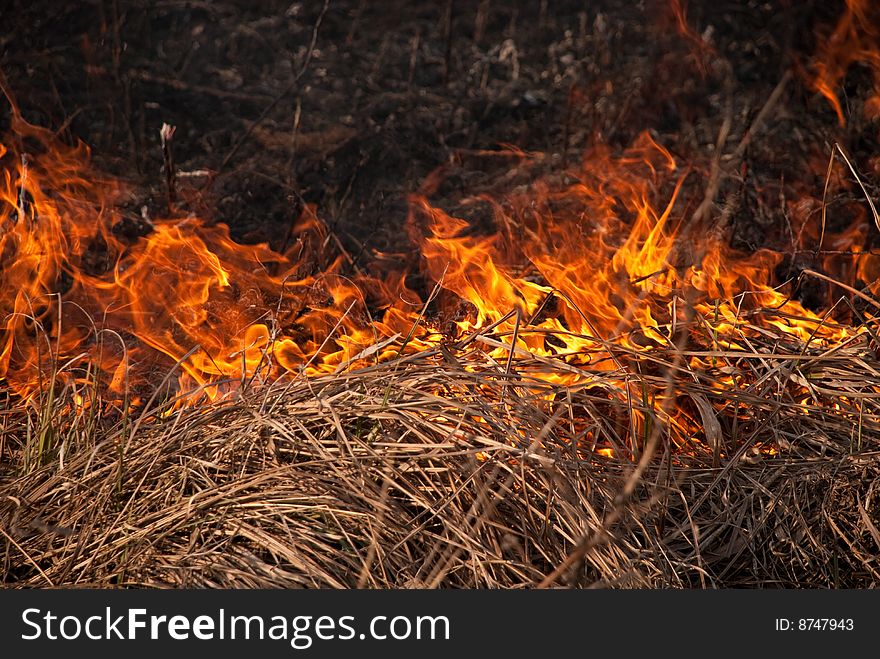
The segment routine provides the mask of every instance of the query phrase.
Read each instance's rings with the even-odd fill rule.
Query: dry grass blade
[[[100,430],[106,441],[67,438],[63,470],[56,459],[28,472],[14,460],[7,463],[0,490],[4,550],[3,582],[9,586],[61,585],[179,587],[531,587],[540,583],[649,587],[789,585],[833,587],[874,585],[878,574],[876,505],[869,503],[880,479],[880,411],[873,393],[880,385],[880,365],[859,339],[832,348],[784,342],[764,331],[733,347],[708,349],[724,339],[692,322],[690,343],[643,352],[617,347],[613,371],[595,371],[513,347],[517,337],[483,332],[454,345],[319,377],[298,377],[245,391],[235,402],[181,410],[167,417],[144,415],[128,435],[108,419]],[[687,446],[670,444],[682,430],[669,414],[672,403],[692,413],[695,436]],[[668,392],[668,402],[656,407],[620,390],[620,383]],[[710,371],[690,370],[692,358],[715,359],[716,368],[749,384],[733,389]],[[633,418],[655,418],[642,446],[631,446],[627,434]],[[19,411],[9,409],[3,425],[7,445],[29,422]],[[555,369],[574,378],[570,385],[550,384],[544,374]],[[509,351],[510,365],[491,360],[481,349]],[[518,395],[503,395],[515,367]],[[596,445],[614,447],[614,459],[595,452]],[[127,445],[122,469],[117,445],[124,437]],[[798,388],[811,392],[809,402],[794,397]],[[520,325],[519,338],[535,330]]]

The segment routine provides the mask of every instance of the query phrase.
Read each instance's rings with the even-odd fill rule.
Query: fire
[[[702,35],[695,31],[688,21],[687,8],[687,0],[669,0],[669,7],[677,32],[691,48],[697,69],[704,78],[708,74],[707,60],[716,53],[709,42],[706,35]]]
[[[774,275],[782,256],[765,248],[748,255],[733,250],[717,235],[695,235],[689,220],[704,191],[699,181],[707,163],[682,163],[647,130],[622,153],[598,143],[561,177],[540,176],[502,198],[482,196],[464,200],[461,208],[489,208],[493,226],[478,226],[435,205],[426,194],[412,196],[407,228],[421,252],[426,275],[445,293],[427,302],[408,286],[405,271],[347,277],[342,260],[323,253],[327,230],[312,207],[306,207],[293,230],[292,246],[280,254],[265,244],[243,245],[232,240],[228,227],[197,217],[140,218],[147,230],[131,235],[121,206],[127,192],[121,183],[98,176],[90,169],[85,145],[68,146],[13,111],[13,136],[0,146],[0,300],[0,380],[20,397],[28,400],[51,386],[70,387],[76,408],[94,404],[86,391],[91,384],[113,405],[136,404],[174,368],[169,396],[216,399],[249,383],[337,372],[480,334],[482,357],[520,373],[523,389],[547,397],[545,384],[579,387],[630,410],[631,419],[612,418],[633,457],[658,421],[682,451],[704,450],[715,414],[744,415],[749,412],[684,393],[669,393],[667,379],[690,367],[707,391],[746,390],[755,384],[735,365],[756,355],[755,340],[771,337],[781,349],[812,355],[863,340],[863,328],[837,322],[829,309],[814,311],[798,302]],[[880,81],[875,25],[865,2],[853,0],[818,61],[815,84],[844,119],[835,90],[852,61],[867,61]],[[820,236],[831,250],[858,249],[868,234],[864,214],[846,231],[826,235],[812,220],[822,201],[806,197],[792,203],[791,216],[802,223],[799,240]],[[824,266],[847,286],[860,281],[876,288],[878,260],[828,259]],[[585,420],[571,421],[599,455],[620,457],[621,446],[603,446]],[[805,407],[816,405],[810,385],[793,378],[785,382]],[[683,3],[672,5],[681,29],[710,54],[711,49],[687,27]],[[541,160],[534,154],[515,152],[520,166],[527,169]],[[467,366],[493,378],[500,374],[476,358]],[[686,362],[674,367],[662,355],[683,354]]]
[[[818,55],[813,64],[815,75],[813,82],[814,89],[827,99],[836,113],[840,126],[844,126],[846,122],[843,108],[838,95],[838,90],[843,79],[851,65],[858,62],[870,68],[874,82],[874,92],[865,105],[864,114],[867,119],[880,118],[880,44],[880,12],[876,3],[871,0],[846,0],[846,9],[830,36],[821,43]]]
[[[310,362],[311,371],[325,371],[350,358],[378,337],[368,317],[360,288],[338,273],[338,260],[318,274],[310,274],[306,244],[320,239],[323,227],[308,207],[292,233],[299,239],[290,254],[277,254],[264,245],[237,245],[224,225],[211,225],[196,217],[151,220],[148,235],[130,240],[121,229],[126,221],[117,208],[125,192],[118,182],[97,178],[89,168],[85,146],[65,147],[50,132],[29,124],[16,112],[13,118],[15,134],[28,150],[2,146],[3,182],[0,191],[0,303],[4,321],[0,357],[0,377],[24,399],[42,387],[44,374],[52,372],[60,383],[82,382],[96,365],[101,386],[118,394],[127,386],[140,386],[157,377],[154,370],[180,364],[179,392],[195,388],[213,398],[252,378],[272,379],[281,372],[299,369],[321,348],[322,356]],[[382,285],[374,289],[380,305],[391,292]]]
[[[774,271],[783,256],[767,249],[744,255],[709,237],[702,237],[700,262],[689,261],[681,243],[681,229],[694,202],[682,199],[692,171],[683,170],[669,151],[644,132],[632,147],[616,157],[604,146],[587,152],[579,169],[567,172],[570,184],[553,189],[543,180],[500,201],[484,198],[469,200],[469,204],[490,204],[499,232],[482,238],[472,235],[469,223],[434,207],[423,197],[414,198],[410,221],[412,233],[421,233],[421,249],[429,273],[437,280],[474,310],[470,318],[457,324],[462,332],[490,325],[516,345],[500,344],[489,355],[500,362],[511,348],[524,355],[563,361],[576,369],[564,370],[532,365],[528,374],[538,380],[596,389],[622,404],[633,399],[642,404],[633,409],[634,436],[643,432],[649,415],[660,416],[674,442],[683,449],[692,450],[693,439],[703,432],[699,413],[688,412],[684,400],[672,401],[670,416],[663,417],[663,387],[644,389],[644,382],[630,375],[649,365],[651,357],[677,345],[679,328],[690,328],[685,346],[704,346],[700,353],[691,349],[690,367],[711,376],[718,391],[748,388],[753,383],[728,377],[723,371],[726,361],[752,352],[750,339],[775,335],[780,343],[826,350],[860,338],[862,329],[840,325],[808,309],[774,285]],[[864,231],[863,221],[843,234],[829,237],[829,243],[840,246]],[[601,455],[613,455],[612,448],[601,447]]]

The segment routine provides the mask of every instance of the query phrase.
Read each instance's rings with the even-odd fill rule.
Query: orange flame
[[[496,223],[503,231],[482,237],[473,236],[471,224],[434,207],[423,197],[414,197],[410,225],[415,233],[422,232],[421,247],[429,274],[475,310],[471,317],[457,323],[462,330],[495,325],[502,335],[516,336],[518,354],[561,359],[578,370],[532,369],[531,375],[544,381],[598,387],[618,400],[642,399],[662,402],[662,390],[646,392],[633,387],[626,375],[630,356],[669,348],[676,340],[676,326],[687,326],[684,310],[690,305],[698,317],[695,327],[708,329],[714,338],[713,351],[749,351],[749,339],[768,334],[814,345],[831,346],[855,337],[861,330],[837,325],[809,310],[774,286],[773,273],[782,256],[767,249],[743,255],[711,238],[704,238],[704,257],[695,265],[678,265],[678,230],[689,206],[682,199],[686,176],[670,153],[644,132],[633,146],[615,158],[605,146],[588,151],[579,170],[566,173],[571,184],[557,189],[542,181],[501,201],[482,198],[469,203],[491,203]],[[667,422],[672,439],[683,447],[701,432],[701,424],[677,401]],[[693,356],[691,366],[706,373],[714,369],[717,387],[749,386],[722,374],[710,358]],[[828,238],[835,248],[863,235],[864,221],[848,231]],[[635,426],[645,424],[644,411],[633,410]],[[507,348],[498,347],[489,355],[502,361]],[[523,328],[512,311],[527,322]]]
[[[703,35],[699,34],[689,23],[687,12],[687,0],[669,0],[669,7],[677,32],[691,48],[694,61],[701,75],[705,77],[708,72],[708,59],[716,54],[715,50]]]
[[[311,207],[305,208],[292,231],[296,246],[282,255],[265,244],[242,245],[232,239],[228,228],[193,216],[150,219],[147,235],[132,239],[121,229],[128,220],[120,209],[125,187],[91,172],[85,145],[65,146],[49,131],[29,124],[13,109],[13,136],[0,150],[0,379],[24,399],[46,388],[46,379],[72,387],[77,406],[89,404],[81,391],[94,380],[117,401],[141,396],[173,366],[180,366],[171,394],[192,393],[214,399],[251,381],[327,373],[436,346],[450,333],[439,319],[453,318],[458,333],[494,328],[484,345],[486,355],[497,363],[514,354],[532,382],[577,385],[610,401],[626,403],[633,418],[612,420],[628,438],[630,456],[659,416],[676,444],[689,449],[706,434],[703,403],[666,391],[659,379],[633,378],[635,370],[658,368],[650,359],[685,338],[694,340],[687,353],[688,367],[713,375],[703,385],[719,392],[753,385],[727,363],[754,352],[752,340],[769,336],[780,344],[827,349],[858,336],[863,329],[841,325],[793,300],[774,278],[781,255],[766,249],[743,255],[712,236],[700,236],[699,259],[682,257],[683,228],[704,190],[692,182],[701,163],[682,164],[646,131],[620,154],[601,144],[586,151],[580,165],[555,182],[545,176],[501,198],[483,196],[463,201],[463,209],[487,206],[492,212],[489,228],[437,208],[425,195],[438,191],[443,173],[438,169],[411,203],[407,229],[420,250],[428,278],[445,290],[438,313],[424,314],[422,299],[406,285],[405,271],[346,278],[341,261],[315,262],[328,231]],[[833,89],[852,60],[876,61],[864,38],[875,30],[863,2],[851,0],[818,68],[817,89]],[[880,261],[869,255],[826,260],[826,268],[845,281],[876,284]],[[865,241],[867,223],[862,213],[848,230],[827,236],[827,245],[841,252]],[[804,198],[790,213],[805,234],[818,235],[808,224],[820,200]],[[795,399],[813,405],[811,391],[796,383]],[[620,448],[593,444],[598,454],[617,457]],[[539,158],[511,151],[524,169]],[[687,27],[683,3],[674,3],[683,30]],[[585,426],[582,437],[597,437]]]
[[[338,259],[317,275],[305,275],[308,249],[281,255],[264,244],[242,246],[231,239],[228,228],[191,217],[158,219],[147,236],[131,241],[115,229],[125,220],[117,209],[123,186],[90,173],[85,146],[67,147],[15,114],[13,126],[21,142],[40,155],[28,155],[20,148],[2,147],[3,183],[0,193],[0,307],[4,311],[0,375],[16,393],[26,398],[44,386],[44,374],[56,368],[55,381],[76,387],[96,376],[103,389],[118,395],[156,382],[157,371],[178,363],[177,392],[194,391],[213,399],[251,379],[272,380],[285,373],[324,373],[397,354],[405,334],[409,351],[432,347],[446,333],[420,316],[421,300],[405,286],[405,273],[352,280],[342,276]],[[466,220],[451,216],[422,197],[412,197],[409,227],[422,252],[428,275],[473,312],[445,309],[463,333],[494,325],[497,337],[513,337],[515,344],[489,343],[488,355],[501,362],[511,349],[519,356],[563,361],[574,369],[534,366],[530,376],[545,382],[601,388],[608,397],[660,405],[663,392],[636,390],[625,373],[628,356],[671,346],[690,306],[713,335],[712,350],[745,350],[750,337],[765,331],[827,346],[852,337],[858,330],[831,324],[773,287],[773,271],[781,256],[764,249],[746,257],[707,237],[698,264],[678,264],[678,231],[690,202],[682,198],[688,173],[662,145],[645,133],[618,157],[604,146],[592,148],[564,187],[541,181],[502,200],[482,196],[467,203],[491,205],[496,230],[480,236]],[[676,442],[683,446],[701,431],[699,421],[679,403],[667,422]],[[294,231],[301,245],[321,243],[325,229],[310,207],[305,209]],[[833,248],[865,236],[863,220],[846,233],[828,238]],[[646,426],[648,410],[633,410],[632,433]],[[690,366],[710,371],[715,360],[693,355]],[[877,267],[870,259],[859,269],[848,267],[850,278]],[[720,373],[717,386],[740,386],[737,381]],[[746,317],[760,308],[774,312]],[[383,312],[373,319],[367,307]],[[361,291],[371,292],[369,306]]]
[[[16,110],[12,129],[29,151],[0,145],[3,178],[0,182],[0,303],[4,327],[0,337],[0,375],[20,396],[27,397],[40,386],[42,374],[64,365],[56,375],[62,383],[84,378],[88,363],[96,363],[109,391],[120,391],[125,381],[137,383],[135,371],[181,363],[180,388],[202,387],[212,399],[234,384],[256,377],[268,379],[308,363],[310,371],[325,371],[349,359],[377,338],[358,285],[338,275],[338,260],[317,276],[302,274],[308,264],[290,254],[278,254],[264,245],[242,245],[233,241],[226,226],[208,224],[197,218],[156,219],[149,234],[140,240],[126,240],[117,229],[125,222],[116,207],[125,190],[116,182],[97,178],[89,169],[86,146],[66,147],[47,131],[27,123]],[[301,242],[322,237],[323,226],[307,207],[293,232]],[[373,289],[380,306],[398,298],[401,290],[391,291],[384,282]],[[131,337],[137,340],[137,359],[129,350]],[[321,359],[308,360],[320,351]]]
[[[846,9],[830,36],[820,44],[819,53],[813,64],[815,76],[812,82],[813,88],[828,100],[835,112],[841,127],[846,124],[844,111],[838,96],[838,88],[851,65],[857,62],[861,62],[870,68],[874,79],[874,94],[866,101],[865,114],[868,119],[880,116],[880,14],[877,3],[872,0],[846,0]]]

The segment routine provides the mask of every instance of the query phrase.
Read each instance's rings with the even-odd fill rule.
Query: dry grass
[[[753,353],[711,352],[717,367],[741,376],[748,385],[723,388],[711,373],[692,372],[681,346],[638,354],[615,349],[623,373],[592,373],[580,386],[553,386],[529,375],[550,368],[577,369],[560,361],[519,355],[508,364],[494,363],[480,348],[506,338],[486,333],[443,348],[332,376],[295,379],[248,391],[225,403],[134,420],[93,419],[54,425],[52,448],[40,465],[25,466],[26,444],[46,412],[9,409],[1,418],[4,477],[0,485],[4,585],[16,587],[73,586],[128,587],[459,587],[526,588],[538,586],[689,587],[870,587],[880,581],[880,418],[874,392],[880,390],[880,368],[863,338],[829,349],[753,339]],[[703,429],[690,448],[672,445],[662,405],[612,396],[611,377],[654,391],[670,386],[678,407],[692,409]],[[628,442],[625,425],[638,415],[649,418],[658,449],[646,457],[637,453],[651,441]],[[596,454],[595,442],[616,446],[618,459]],[[812,403],[792,398],[807,387]],[[773,445],[776,456],[758,449]]]

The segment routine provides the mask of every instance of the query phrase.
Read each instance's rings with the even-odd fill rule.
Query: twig
[[[805,269],[801,271],[801,275],[809,275],[815,277],[832,284],[838,286],[869,303],[876,308],[880,309],[880,303],[864,293],[839,281],[811,269]]]
[[[791,78],[791,71],[786,71],[747,130],[733,153],[723,157],[719,156],[731,128],[731,113],[727,112],[716,142],[716,156],[713,161],[711,173],[704,197],[700,205],[694,212],[688,224],[688,228],[698,224],[707,217],[716,198],[722,181],[733,171],[738,167],[751,141],[762,129],[765,121],[770,112],[778,102]]]
[[[176,202],[176,187],[175,180],[176,176],[173,158],[172,143],[173,136],[176,130],[176,127],[163,122],[160,132],[160,140],[163,153],[163,157],[165,169],[169,213],[173,213],[174,205]]]
[[[508,354],[505,366],[505,376],[499,398],[499,403],[503,404],[512,373],[512,365],[521,322],[523,311],[518,305],[515,310],[515,322],[511,339],[511,349]]]
[[[771,93],[764,105],[746,132],[728,164],[728,168],[737,166],[743,157],[752,139],[761,132],[764,123],[771,110],[776,106],[792,76],[791,70],[787,70]]]
[[[827,206],[827,195],[833,170],[834,156],[834,149],[832,149],[829,159],[827,170],[823,188],[821,222],[821,227],[820,236],[817,249],[817,253],[822,250],[826,228]]]
[[[875,226],[880,230],[880,217],[873,201],[851,162],[838,142],[834,146],[841,156],[863,192],[871,210],[873,218],[875,222]]]
[[[420,28],[417,28],[415,33],[411,41],[411,49],[408,74],[407,79],[407,90],[411,89],[417,65],[418,57],[418,50],[420,45],[421,33]]]

